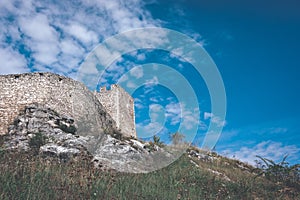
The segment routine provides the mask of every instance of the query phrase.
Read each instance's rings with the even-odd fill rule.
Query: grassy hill
[[[90,157],[83,155],[64,163],[56,158],[43,158],[33,152],[29,153],[5,152],[0,152],[0,199],[140,199],[254,199],[300,199],[300,184],[298,180],[294,181],[275,181],[265,176],[256,176],[262,171],[238,161],[222,157],[215,154],[207,154],[209,159],[201,159],[190,152],[200,152],[201,150],[194,148],[190,148],[187,153],[183,154],[179,159],[167,167],[156,171],[145,174],[122,173],[110,170],[101,170],[93,168],[90,162]]]

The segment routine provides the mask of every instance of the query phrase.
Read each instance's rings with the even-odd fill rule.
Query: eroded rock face
[[[123,172],[144,173],[156,170],[168,165],[174,160],[175,155],[155,145],[149,145],[149,143],[143,143],[135,139],[121,140],[114,138],[109,135],[105,135],[103,139],[98,143],[96,150],[94,154],[93,160],[96,167],[100,167],[107,166],[111,169]]]
[[[139,141],[132,138],[114,138],[111,134],[99,133],[98,136],[92,135],[81,136],[77,134],[76,122],[70,117],[62,115],[43,105],[37,104],[31,104],[25,108],[14,121],[13,125],[10,125],[8,134],[4,136],[4,141],[2,148],[8,150],[27,151],[34,150],[40,155],[56,157],[60,158],[64,160],[68,160],[79,155],[87,155],[92,156],[92,163],[96,168],[111,169],[123,172],[140,173],[152,171],[161,168],[163,163],[167,163],[173,161],[174,155],[155,145]]]
[[[85,147],[91,137],[80,136],[76,135],[76,127],[73,119],[67,116],[61,116],[56,112],[42,105],[36,104],[31,104],[25,108],[25,110],[15,119],[13,124],[9,126],[8,134],[4,136],[5,140],[3,146],[5,149],[12,150],[18,150],[27,151],[34,148],[38,149],[41,154],[47,154],[60,157],[64,157],[67,159],[78,154],[83,151],[87,151]]]

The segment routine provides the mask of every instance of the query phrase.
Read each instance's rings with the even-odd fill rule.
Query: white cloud
[[[132,51],[134,52],[128,53],[130,56],[135,58],[139,61],[141,61],[145,60],[146,56],[145,53],[141,53],[137,51]]]
[[[188,110],[184,108],[183,116],[183,120],[182,124],[187,130],[191,130],[193,128],[198,125],[201,125],[200,128],[206,128],[206,125],[204,123],[200,122],[199,117],[198,111],[195,110],[199,108],[197,108],[193,110]]]
[[[211,122],[216,124],[218,127],[222,127],[226,125],[226,121],[221,119],[221,118],[217,116],[213,116],[211,119]]]
[[[138,86],[132,81],[127,81],[126,84],[127,87],[130,88],[135,88]]]
[[[137,58],[137,60],[141,61],[145,60],[146,56],[144,53],[142,54],[138,54],[136,58]]]
[[[140,138],[144,138],[153,136],[157,134],[161,131],[165,129],[164,124],[165,126],[165,119],[164,114],[165,110],[164,110],[163,106],[162,106],[158,104],[151,104],[149,105],[149,109],[150,123],[149,120],[146,120],[136,125],[137,131],[138,134]]]
[[[289,157],[287,158],[293,159],[298,158],[298,153],[299,155],[300,149],[295,145],[288,145],[284,146],[283,144],[279,142],[269,141],[264,141],[251,148],[247,147],[243,147],[239,150],[237,151],[232,151],[228,150],[223,152],[223,154],[227,155],[231,155],[240,160],[248,163],[253,165],[255,164],[255,160],[258,160],[257,155],[263,157],[263,158],[267,158],[277,162],[281,161],[281,160],[285,155],[289,155]]]
[[[143,68],[140,66],[139,66],[132,68],[130,71],[130,75],[138,79],[143,77]]]
[[[182,112],[180,103],[171,103],[167,105],[166,106],[166,114],[165,114],[168,119],[169,119],[171,124],[174,125],[180,123],[181,121]]]
[[[157,134],[164,129],[164,125],[158,122],[151,122],[145,125],[144,123],[140,123],[136,124],[136,128],[137,132],[139,138],[144,138],[151,137]]]
[[[289,130],[287,128],[281,127],[273,127],[269,128],[264,128],[260,130],[255,131],[260,134],[276,134],[285,133]]]
[[[29,66],[33,66],[35,70],[45,70],[60,73],[67,75],[72,73],[74,76],[74,70],[78,69],[78,65],[95,46],[106,38],[120,32],[132,29],[153,26],[157,26],[158,22],[152,19],[151,15],[144,8],[144,2],[140,0],[101,0],[93,1],[89,0],[67,1],[38,1],[28,0],[24,1],[14,0],[1,0],[0,5],[0,46],[1,52],[5,52],[1,57],[1,69],[0,73],[20,73],[28,70]],[[8,50],[7,48],[12,46],[17,47],[13,50]],[[18,53],[20,46],[28,51],[22,50]],[[15,56],[15,59],[10,59],[11,56]],[[149,34],[142,37],[148,38]],[[157,36],[157,42],[161,39]],[[140,55],[138,59],[144,59]],[[26,53],[27,62],[24,58]],[[115,52],[107,52],[111,54]],[[139,42],[143,41],[142,38]]]
[[[94,44],[98,42],[98,38],[96,33],[93,31],[86,29],[88,28],[75,22],[76,23],[72,24],[68,27],[66,29],[70,35],[75,36],[78,40],[82,42],[86,45]]]
[[[144,105],[142,100],[138,98],[135,98],[134,100],[134,104],[136,108],[141,109],[145,107],[145,105]]]
[[[204,112],[204,120],[206,120],[210,119],[211,121],[211,123],[213,123],[217,125],[219,127],[225,126],[226,125],[226,121],[221,119],[221,117],[216,116],[212,113]]]
[[[0,8],[2,8],[1,11],[3,12],[0,12],[0,15],[3,15],[4,13],[3,11],[7,10],[8,11],[12,11],[14,9],[13,2],[14,1],[8,0],[4,0],[0,1]]]
[[[206,125],[202,122],[200,121],[199,116],[199,112],[198,108],[194,108],[192,109],[187,107],[185,104],[181,103],[174,103],[172,102],[166,106],[166,116],[170,121],[171,124],[174,125],[181,123],[181,127],[182,125],[186,130],[190,130],[194,128],[199,125],[200,125],[200,128],[206,128]]]
[[[57,33],[54,28],[50,27],[49,21],[46,15],[41,14],[37,14],[32,16],[21,17],[19,18],[19,22],[21,30],[26,36],[31,37],[28,39],[40,42],[46,42],[44,41],[52,42],[56,42],[57,38]]]
[[[162,110],[164,108],[159,104],[150,104],[150,106],[149,106],[151,110],[155,111],[153,112],[158,112]]]
[[[150,24],[147,22],[149,21],[141,20],[141,18],[148,18],[149,14],[150,13],[141,10],[140,8],[142,5],[141,1],[135,0],[128,1],[118,0],[113,1],[99,0],[101,1],[97,1],[97,5],[101,7],[104,7],[107,13],[111,16],[113,23],[113,25],[115,29],[120,31],[121,32],[129,29],[127,28],[129,27],[133,28],[144,27]],[[138,16],[136,15],[139,14]]]
[[[159,83],[159,81],[157,77],[158,76],[154,76],[154,77],[145,81],[145,87],[150,87],[156,85],[160,84]]]
[[[160,97],[162,96],[156,95],[151,97],[150,96],[149,101],[150,101],[154,103],[158,103],[164,101],[164,98]]]
[[[163,117],[164,109],[160,104],[150,104],[149,108],[150,110],[150,115],[151,121],[156,121],[160,118],[158,117]]]
[[[287,128],[277,127],[276,128],[272,128],[270,129],[270,133],[275,133],[273,134],[281,133],[285,133],[289,130]]]
[[[0,48],[0,74],[11,74],[23,72],[28,72],[27,63],[25,58],[17,52],[13,51],[11,48],[7,48],[3,49]],[[11,62],[6,62],[9,60]]]
[[[84,49],[76,43],[73,39],[68,38],[66,39],[61,40],[60,45],[60,49],[61,49],[63,54],[65,54],[76,57],[80,57],[84,53]]]
[[[127,81],[128,80],[128,76],[129,75],[125,74],[124,75],[123,74],[119,80],[118,79],[118,84],[120,84]]]
[[[57,56],[59,52],[59,47],[58,34],[54,28],[50,26],[49,21],[47,16],[42,14],[35,14],[37,15],[32,15],[21,17],[18,20],[21,32],[26,35],[23,41],[26,46],[32,51],[32,55],[35,59],[35,60],[43,65],[49,66],[55,62],[57,62]]]
[[[213,115],[212,113],[204,112],[204,119],[206,120],[214,116]]]

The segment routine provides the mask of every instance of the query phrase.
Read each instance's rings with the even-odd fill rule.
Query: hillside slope
[[[0,198],[3,199],[148,199],[259,199],[300,199],[300,193],[299,185],[294,187],[288,186],[283,183],[275,183],[268,180],[263,177],[255,178],[256,175],[246,170],[235,166],[237,161],[230,160],[223,158],[218,162],[206,162],[202,160],[191,159],[186,153],[176,161],[167,167],[150,173],[142,174],[123,173],[110,170],[99,170],[90,165],[90,158],[83,155],[78,157],[65,163],[58,159],[54,158],[46,160],[40,156],[35,156],[31,153],[7,153],[2,152],[0,155]]]
[[[40,104],[33,104],[26,107],[9,127],[9,131],[7,135],[0,136],[0,199],[290,199],[300,199],[299,170],[295,180],[284,179],[284,181],[275,181],[263,176],[257,176],[263,171],[241,162],[223,157],[211,152],[207,152],[195,147],[184,148],[173,146],[160,147],[150,142],[146,143],[132,138],[125,138],[116,132],[108,132],[97,137],[93,136],[81,136],[76,134],[76,128],[74,120]],[[178,152],[184,152],[180,158]],[[161,167],[170,163],[167,167]]]

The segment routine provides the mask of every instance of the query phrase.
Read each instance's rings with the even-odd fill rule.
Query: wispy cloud
[[[226,121],[221,119],[220,117],[216,116],[212,113],[204,112],[204,119],[206,120],[210,119],[211,121],[211,123],[213,123],[217,125],[218,127],[222,127],[226,125]]]
[[[130,75],[138,79],[143,77],[143,68],[140,66],[139,66],[132,68],[130,71]]]
[[[134,100],[134,104],[136,108],[141,109],[145,107],[144,102],[139,98],[135,98]]]
[[[175,125],[181,123],[182,127],[186,129],[186,130],[190,130],[198,126],[202,129],[206,129],[206,125],[200,120],[199,115],[199,109],[197,108],[187,108],[187,106],[183,103],[176,103],[172,102],[167,105],[166,106],[166,114],[165,114],[170,123],[170,124]]]
[[[165,126],[165,119],[164,114],[165,110],[161,105],[157,104],[150,104],[149,107],[149,114],[150,120],[147,119],[137,124],[136,127],[138,134],[140,138],[147,138],[155,135],[166,129]]]
[[[176,103],[172,102],[167,105],[166,106],[166,114],[165,114],[167,118],[170,122],[171,125],[175,125],[181,122],[182,114],[182,109],[180,103]]]
[[[284,145],[280,142],[276,142],[272,141],[268,140],[270,141],[264,141],[258,144],[253,147],[243,147],[236,151],[227,150],[222,152],[222,154],[229,156],[233,156],[236,158],[253,165],[255,164],[255,160],[257,160],[257,155],[266,158],[279,162],[285,155],[289,155],[289,159],[293,160],[294,159],[299,159],[298,157],[299,151],[300,153],[300,148],[295,145]]]
[[[109,36],[124,31],[136,28],[151,26],[157,26],[158,22],[152,19],[151,15],[143,8],[144,4],[142,0],[112,0],[108,1],[102,0],[92,1],[88,0],[68,1],[37,1],[29,0],[25,1],[11,0],[2,0],[0,3],[0,33],[0,57],[1,65],[0,74],[17,73],[34,70],[45,71],[51,71],[67,75],[77,69],[79,65],[89,52],[100,42]],[[138,59],[144,59],[140,55]]]
[[[0,64],[1,62],[0,69],[0,74],[8,74],[18,72],[20,73],[27,72],[30,70],[27,67],[26,61],[25,57],[11,48],[9,47],[5,47],[7,48],[0,48]]]
[[[274,127],[266,128],[262,128],[259,130],[253,131],[256,133],[260,135],[267,134],[283,134],[287,132],[288,132],[288,128],[283,127],[279,127],[278,126]]]

